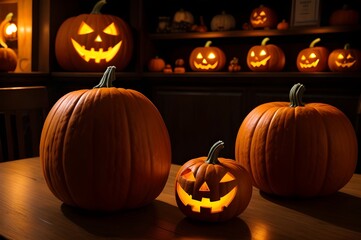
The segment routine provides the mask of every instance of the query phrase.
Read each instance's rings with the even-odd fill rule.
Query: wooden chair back
[[[0,88],[0,161],[5,161],[37,156],[39,153],[39,146],[42,127],[48,111],[49,105],[48,92],[46,86],[32,86],[30,87],[12,87]]]

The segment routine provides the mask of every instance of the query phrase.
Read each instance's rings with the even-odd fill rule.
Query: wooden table
[[[174,196],[174,179],[179,166],[173,164],[168,181],[162,193],[152,204],[136,210],[119,212],[111,214],[97,214],[85,212],[65,205],[50,192],[43,177],[39,157],[0,163],[0,234],[9,239],[20,240],[28,239],[33,240],[78,239],[182,239],[303,239],[309,239],[346,240],[361,239],[361,175],[355,174],[350,182],[337,193],[331,196],[309,200],[294,200],[271,197],[263,194],[258,190],[254,188],[252,198],[248,207],[241,215],[227,222],[210,224],[192,221],[184,216],[177,207]]]

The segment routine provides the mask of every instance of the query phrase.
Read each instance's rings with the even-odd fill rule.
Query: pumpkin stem
[[[309,47],[311,48],[315,46],[315,44],[321,41],[321,39],[320,38],[316,38],[316,39],[312,41]]]
[[[12,20],[13,14],[12,12],[11,12],[7,14],[5,18],[1,23],[0,27],[1,31],[5,26],[8,23]],[[0,40],[0,45],[5,48],[8,48],[8,46],[5,41],[3,37],[1,37]]]
[[[209,41],[206,42],[205,47],[209,47],[212,43],[213,42],[209,40]]]
[[[208,156],[206,162],[209,164],[218,164],[220,163],[218,159],[218,157],[220,150],[224,148],[224,142],[220,140],[219,140],[212,146],[208,154]]]
[[[267,45],[266,44],[270,39],[267,37],[263,39],[261,45],[263,46]]]
[[[290,107],[304,106],[304,104],[302,101],[303,94],[305,90],[305,86],[302,84],[298,83],[294,85],[293,86],[290,91],[289,95],[290,103]]]
[[[106,4],[106,0],[101,0],[97,2],[94,6],[90,14],[101,14],[101,12],[100,11],[103,6],[104,5]]]
[[[347,43],[344,45],[344,49],[346,50],[349,50],[350,49],[350,45],[351,44]]]
[[[116,67],[114,66],[108,66],[101,79],[98,85],[97,85],[93,88],[101,88],[105,87],[108,88],[113,87],[112,84],[116,77],[115,75],[115,71]]]

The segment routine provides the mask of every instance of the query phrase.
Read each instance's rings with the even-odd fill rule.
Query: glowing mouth
[[[256,61],[258,62],[251,61],[250,63],[253,67],[257,67],[266,66],[266,65],[269,60],[271,56],[268,56],[268,57],[264,59],[261,61]]]
[[[85,46],[82,46],[73,39],[71,39],[74,48],[81,57],[87,62],[89,62],[91,58],[92,59],[97,63],[101,62],[100,61],[105,59],[106,63],[113,59],[118,52],[121,46],[122,42],[123,41],[121,41],[113,47],[109,47],[107,51],[103,51],[103,48],[101,48],[97,51],[95,51],[93,47],[89,50],[85,50]]]
[[[205,70],[217,68],[215,67],[218,65],[218,61],[213,64],[214,65],[209,64],[207,65],[199,64],[194,61],[194,64],[197,69],[203,69]]]
[[[211,209],[211,213],[217,213],[222,212],[224,207],[228,207],[229,205],[233,200],[236,194],[237,188],[238,187],[234,187],[229,193],[222,197],[217,201],[212,201],[211,202],[209,198],[202,198],[201,201],[196,200],[192,199],[192,196],[185,192],[178,182],[177,185],[177,192],[180,199],[185,206],[187,205],[191,206],[192,211],[195,212],[200,212],[201,207],[205,208],[209,208]]]
[[[355,61],[347,63],[342,63],[336,62],[336,66],[339,67],[340,67],[347,68],[345,67],[349,68],[353,66],[355,64],[356,60]]]
[[[266,22],[267,18],[263,18],[263,19],[252,20],[253,23],[257,25],[261,24],[265,22]]]
[[[310,64],[306,64],[300,63],[301,68],[313,68],[317,66],[319,61],[319,59],[317,59],[317,60]]]

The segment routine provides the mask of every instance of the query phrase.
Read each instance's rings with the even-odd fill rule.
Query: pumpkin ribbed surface
[[[299,106],[299,98],[294,105],[287,102],[272,102],[259,105],[248,114],[242,123],[237,136],[235,152],[236,160],[250,172],[255,186],[264,192],[284,196],[294,196],[307,197],[331,194],[339,190],[351,179],[356,166],[358,150],[356,134],[350,121],[341,111],[331,105],[320,103],[310,103]]]
[[[93,210],[103,210],[107,211],[140,207],[149,203],[159,195],[165,184],[170,170],[171,160],[170,141],[166,127],[160,114],[154,105],[147,98],[137,91],[111,87],[113,88],[99,88],[71,92],[64,96],[53,106],[46,119],[42,133],[40,147],[40,157],[46,182],[54,195],[67,204]]]

